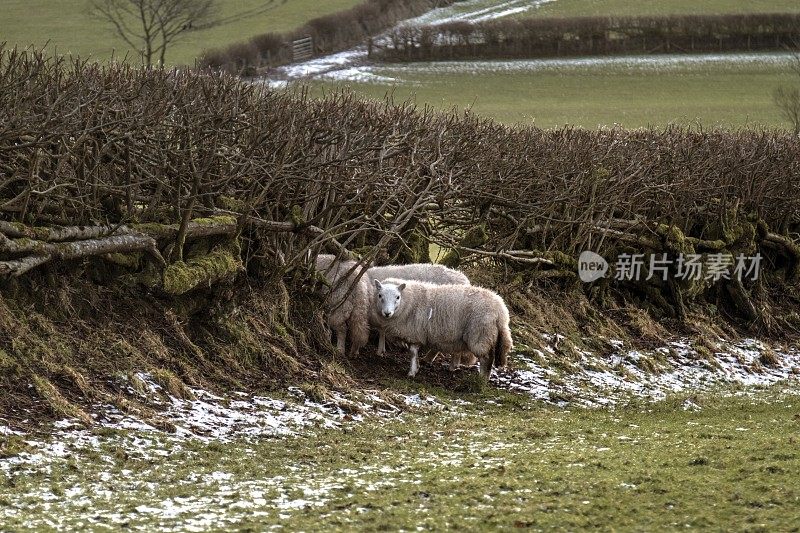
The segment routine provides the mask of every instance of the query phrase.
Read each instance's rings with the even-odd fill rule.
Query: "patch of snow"
[[[686,399],[683,404],[682,406],[683,410],[688,411],[696,411],[701,409],[699,405],[689,399]]]
[[[409,406],[418,407],[435,408],[439,409],[445,406],[434,397],[426,395],[424,397],[418,394],[412,394],[414,395],[405,396],[404,399],[405,404]]]
[[[457,2],[449,6],[436,9],[417,17],[404,21],[400,25],[416,26],[434,25],[460,21],[473,22],[479,22],[496,19],[538,8],[556,0],[508,0],[495,3],[486,7],[486,0],[468,0],[461,2]]]
[[[0,419],[0,436],[22,435],[23,433],[13,430],[9,427],[5,425],[2,419]]]
[[[636,397],[662,401],[670,393],[708,391],[722,387],[741,386],[748,388],[768,386],[783,382],[799,382],[796,369],[800,366],[800,352],[795,347],[775,353],[778,363],[774,366],[765,366],[760,362],[762,355],[770,348],[760,341],[751,338],[730,342],[718,339],[718,350],[710,361],[699,354],[688,339],[679,339],[648,353],[624,349],[621,343],[611,343],[616,352],[606,359],[573,346],[562,347],[562,351],[570,349],[577,360],[572,361],[573,372],[564,371],[558,374],[522,355],[513,356],[524,367],[492,374],[492,383],[509,390],[523,392],[535,398],[564,406],[570,403],[591,407],[612,406]],[[684,409],[700,409],[698,405],[689,399],[682,404]],[[656,372],[643,369],[645,361],[658,368]],[[544,334],[543,338],[552,343],[558,336]],[[557,350],[547,347],[545,351],[555,355]]]
[[[176,426],[176,435],[207,440],[227,440],[231,438],[275,437],[294,435],[307,428],[336,428],[346,421],[358,421],[363,419],[362,415],[352,413],[359,411],[373,412],[381,416],[392,416],[398,414],[399,410],[369,392],[364,399],[357,404],[334,391],[330,400],[322,403],[311,401],[299,388],[291,387],[287,391],[298,400],[290,402],[261,396],[252,396],[242,393],[235,394],[235,399],[223,398],[200,389],[190,389],[196,399],[190,400],[180,399],[167,394],[148,373],[139,373],[138,377],[154,395],[146,397],[148,401],[165,408],[159,415]],[[101,405],[98,423],[106,428],[145,431],[158,431],[153,426],[121,411],[110,405]]]
[[[67,429],[76,427],[80,427],[80,423],[74,419],[62,419],[57,421],[53,422],[53,427],[57,429]]]
[[[286,66],[279,69],[283,76],[289,79],[305,78],[349,66],[367,57],[367,50],[365,46],[360,46],[353,49],[313,59],[307,61]]]
[[[631,72],[667,72],[690,69],[701,69],[720,66],[778,67],[789,66],[793,60],[793,54],[780,52],[774,53],[753,53],[704,54],[669,54],[647,55],[601,56],[566,58],[504,60],[444,61],[375,65],[367,68],[377,74],[392,73],[395,78],[402,79],[402,75],[480,74],[489,73],[539,72],[582,72],[591,73],[593,69],[604,70],[610,67]]]
[[[402,82],[394,78],[377,74],[369,67],[362,65],[368,61],[368,49],[366,45],[360,45],[351,49],[280,67],[267,77],[256,81],[268,85],[273,88],[281,88],[286,86],[288,81],[321,77],[338,80],[368,83],[394,84]],[[476,22],[508,16],[539,7],[554,0],[506,0],[486,7],[486,0],[469,0],[433,10],[418,17],[401,21],[396,27],[418,26],[459,21],[467,21]],[[385,46],[390,43],[387,37],[388,31],[372,38],[376,46]]]
[[[321,77],[327,78],[337,81],[348,81],[360,83],[385,84],[390,85],[394,84],[405,83],[403,80],[377,74],[372,71],[371,67],[362,66],[351,67],[328,71],[321,73]]]

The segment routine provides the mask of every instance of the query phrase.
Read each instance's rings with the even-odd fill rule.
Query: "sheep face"
[[[375,280],[376,294],[374,303],[377,307],[378,315],[384,318],[390,318],[395,315],[402,301],[402,292],[407,285],[404,283],[398,285],[391,283],[382,283],[378,280]]]

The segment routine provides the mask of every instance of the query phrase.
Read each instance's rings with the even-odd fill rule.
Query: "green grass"
[[[162,454],[130,452],[134,434],[101,431],[99,448],[66,449],[70,453],[51,464],[20,468],[0,479],[0,516],[11,530],[24,526],[40,529],[51,520],[54,527],[71,529],[104,524],[147,529],[204,524],[204,529],[262,530],[279,523],[287,530],[443,530],[489,530],[518,528],[576,530],[584,529],[657,531],[696,528],[719,530],[796,531],[800,522],[800,423],[796,396],[784,396],[773,390],[759,393],[756,398],[716,396],[692,399],[702,405],[701,412],[684,411],[679,400],[614,410],[562,410],[542,406],[519,396],[489,391],[484,396],[464,395],[473,404],[435,413],[406,413],[402,419],[370,422],[299,438],[227,443],[173,442],[157,437],[145,449],[162,450]],[[152,509],[184,509],[170,518]],[[56,505],[59,513],[47,512]]]
[[[377,74],[401,80],[395,86],[363,83],[347,83],[355,92],[371,98],[382,98],[390,91],[396,101],[414,100],[418,105],[429,104],[441,109],[467,109],[507,124],[533,124],[547,128],[570,124],[589,128],[619,124],[626,127],[659,126],[671,123],[731,127],[752,126],[787,127],[772,100],[771,92],[778,86],[798,82],[797,76],[778,67],[760,66],[721,66],[689,67],[660,71],[607,67],[519,72],[436,72],[436,66],[422,70],[400,70],[390,65],[378,70]],[[341,88],[342,84],[318,83],[313,86],[316,94]]]
[[[0,27],[0,42],[22,46],[33,45],[40,47],[48,43],[55,51],[106,60],[114,53],[118,58],[132,52],[122,40],[114,36],[109,27],[87,15],[88,0],[4,0]],[[322,2],[311,0],[219,0],[221,18],[233,20],[219,27],[191,33],[173,46],[167,57],[168,64],[193,64],[195,58],[205,49],[224,46],[265,32],[290,30],[312,18],[345,9],[357,4],[361,0],[326,0]],[[656,0],[559,0],[527,12],[520,16],[569,16],[611,14],[728,13],[776,11],[800,11],[800,4],[793,0],[753,0],[749,2],[734,0],[715,0],[704,2],[685,0],[660,1]],[[488,6],[499,4],[499,0],[488,0],[484,3]],[[455,5],[454,10],[463,11],[462,7]]]
[[[667,15],[676,14],[728,14],[778,12],[800,12],[800,4],[794,0],[706,0],[702,1],[692,0],[557,0],[543,5],[539,8],[525,12],[522,16],[562,17],[611,15],[618,16]]]
[[[85,57],[91,56],[103,60],[110,58],[113,51],[117,57],[124,57],[127,52],[137,57],[125,42],[115,36],[107,25],[88,16],[88,0],[4,0],[2,17],[0,15],[0,42],[6,41],[10,45],[26,46],[31,44],[40,47],[47,43],[60,53],[70,53]],[[255,35],[273,31],[285,31],[299,26],[311,18],[346,9],[358,4],[362,0],[326,0],[322,2],[314,0],[219,0],[220,18],[234,20],[217,27],[188,34],[168,51],[167,60],[168,64],[193,64],[196,57],[205,49],[219,47],[245,40]]]

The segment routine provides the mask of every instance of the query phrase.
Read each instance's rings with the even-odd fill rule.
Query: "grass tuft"
[[[32,377],[34,388],[39,396],[48,406],[52,412],[58,416],[77,419],[87,426],[92,425],[92,420],[90,416],[78,406],[68,401],[50,381],[39,375],[33,375]]]
[[[480,394],[486,392],[488,384],[480,373],[472,371],[467,371],[462,376],[455,387],[455,391],[472,394]]]
[[[154,381],[166,390],[172,396],[180,399],[189,400],[197,399],[192,392],[177,376],[167,369],[161,368],[152,370],[152,374]]]

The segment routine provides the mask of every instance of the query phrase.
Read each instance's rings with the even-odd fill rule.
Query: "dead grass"
[[[157,368],[150,371],[155,382],[165,389],[171,396],[186,400],[193,400],[197,398],[195,396],[184,382],[179,379],[176,375],[167,369],[163,368]]]
[[[215,390],[233,389],[263,391],[302,381],[340,388],[349,382],[345,369],[334,364],[324,332],[309,332],[307,318],[311,303],[300,298],[289,304],[288,292],[279,281],[268,287],[239,286],[235,292],[238,298],[225,309],[216,291],[197,291],[192,297],[212,304],[188,304],[183,296],[179,301],[142,298],[140,293],[123,285],[100,286],[68,273],[52,286],[53,277],[45,273],[16,284],[13,298],[0,298],[0,384],[4,393],[0,398],[0,414],[16,427],[24,419],[30,422],[71,416],[91,425],[87,412],[95,402],[110,403],[157,426],[171,429],[148,404],[157,400],[135,373],[146,372],[172,397],[194,399],[189,386]],[[54,297],[62,311],[52,309]]]
[[[311,400],[315,402],[322,403],[330,399],[330,391],[324,386],[319,383],[302,383],[299,387],[302,392]]]
[[[763,365],[767,367],[776,367],[780,365],[780,362],[775,352],[770,347],[766,347],[761,353],[759,358],[759,362]]]
[[[92,419],[88,414],[75,404],[67,400],[55,386],[43,376],[37,375],[33,375],[31,378],[35,390],[39,397],[44,400],[53,413],[64,418],[74,418],[79,420],[87,426],[92,425]]]

